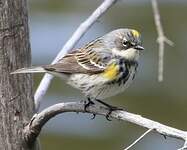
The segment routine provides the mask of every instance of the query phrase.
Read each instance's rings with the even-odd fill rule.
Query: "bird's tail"
[[[45,73],[46,71],[43,67],[39,66],[40,67],[35,67],[23,68],[16,70],[13,72],[11,72],[11,74],[15,74],[28,73]]]

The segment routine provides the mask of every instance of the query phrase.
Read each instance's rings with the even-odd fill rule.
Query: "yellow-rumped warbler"
[[[84,46],[71,52],[67,54],[55,64],[49,65],[45,65],[37,67],[24,68],[16,70],[11,74],[24,73],[31,73],[46,72],[59,77],[66,80],[68,84],[80,90],[85,94],[89,101],[85,106],[85,110],[90,104],[93,104],[93,99],[109,107],[111,111],[118,109],[101,101],[106,98],[117,94],[125,90],[133,80],[135,76],[138,65],[138,60],[141,50],[145,50],[142,46],[140,34],[138,31],[131,29],[117,29],[109,33],[90,42]]]

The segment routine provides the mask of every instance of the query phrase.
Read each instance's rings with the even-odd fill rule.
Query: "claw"
[[[109,121],[113,121],[110,119],[110,115],[112,111],[110,111],[106,114],[106,119]]]
[[[163,139],[167,139],[167,136],[163,134],[160,134],[165,138]]]
[[[109,106],[109,111],[106,115],[106,119],[109,121],[112,121],[110,118],[111,113],[114,111],[119,110],[124,110],[122,108],[114,107],[116,106],[111,106],[110,108]]]
[[[93,116],[91,119],[91,120],[95,119],[96,115],[97,114],[92,114]]]

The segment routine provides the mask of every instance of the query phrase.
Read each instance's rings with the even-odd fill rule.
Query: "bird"
[[[121,28],[112,31],[90,42],[89,42],[80,48],[75,49],[69,52],[56,63],[54,64],[38,66],[34,66],[27,68],[22,68],[15,71],[10,74],[31,73],[48,73],[61,78],[68,84],[75,88],[80,90],[84,94],[87,99],[87,103],[85,103],[85,112],[89,106],[95,104],[95,100],[96,101],[108,107],[110,112],[107,115],[107,120],[112,111],[120,109],[103,101],[107,98],[118,94],[124,91],[131,84],[134,79],[137,72],[138,64],[139,57],[144,49],[143,45],[142,47],[141,35],[138,31],[134,29],[125,28]]]

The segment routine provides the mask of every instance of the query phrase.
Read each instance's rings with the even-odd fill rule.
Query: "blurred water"
[[[115,97],[110,98],[108,102],[114,105],[120,106],[124,106],[128,111],[140,114],[151,119],[155,120],[180,129],[186,130],[187,122],[184,118],[186,118],[187,111],[186,80],[187,71],[186,67],[187,61],[187,46],[186,39],[187,32],[186,28],[187,24],[186,16],[187,12],[187,6],[186,1],[164,1],[166,3],[161,3],[160,8],[164,29],[167,36],[176,43],[174,47],[166,46],[165,55],[164,83],[157,83],[157,65],[158,54],[156,41],[157,35],[152,16],[152,12],[150,3],[146,2],[139,5],[135,5],[137,1],[132,5],[124,1],[119,3],[115,6],[92,27],[75,47],[78,47],[91,40],[106,33],[111,30],[121,27],[128,27],[137,29],[142,32],[143,44],[146,49],[140,60],[140,64],[138,74],[136,79],[132,86],[123,93]],[[87,144],[94,145],[89,149],[121,149],[128,145],[145,131],[141,128],[131,124],[117,121],[108,122],[103,117],[99,116],[94,120],[90,120],[91,115],[83,114],[67,113],[58,116],[48,122],[42,133],[42,141],[45,149],[52,147],[56,150],[61,149],[54,146],[62,144],[67,149],[85,149]],[[82,3],[84,1],[70,1],[44,0],[39,2],[35,0],[31,4],[31,9],[30,24],[33,65],[46,64],[50,63],[64,44],[83,20],[87,18],[94,9],[101,1],[89,1]],[[76,101],[84,99],[84,96],[61,81],[55,78],[42,103],[41,110],[46,107],[62,101]],[[162,136],[154,133],[152,133],[135,146],[134,149],[144,150],[155,149],[174,150],[180,147],[182,143],[175,139],[167,138],[165,141]],[[41,75],[35,75],[35,89],[41,78]]]

